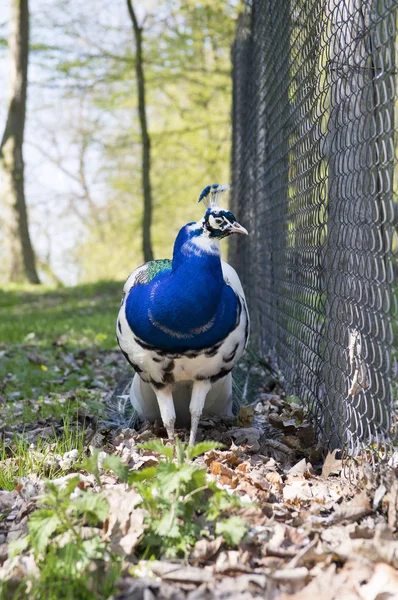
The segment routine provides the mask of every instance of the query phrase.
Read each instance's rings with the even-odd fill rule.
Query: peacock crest
[[[218,207],[220,203],[221,198],[224,192],[229,190],[231,186],[224,184],[213,184],[205,187],[202,191],[199,197],[198,202],[204,200],[208,208],[212,209]]]

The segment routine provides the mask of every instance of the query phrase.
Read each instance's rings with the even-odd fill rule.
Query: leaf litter
[[[0,492],[0,580],[12,582],[13,590],[25,577],[39,578],[43,553],[71,546],[75,536],[93,568],[105,572],[112,559],[119,567],[111,594],[100,596],[123,600],[129,598],[165,598],[197,600],[208,598],[307,600],[311,598],[363,600],[398,599],[398,475],[392,467],[383,477],[371,473],[364,457],[357,457],[349,476],[337,451],[330,452],[325,459],[301,407],[277,387],[260,393],[256,404],[244,408],[236,420],[208,417],[201,422],[200,436],[221,443],[175,469],[171,446],[171,462],[165,455],[168,447],[154,441],[166,434],[160,424],[142,424],[138,431],[130,427],[116,427],[105,415],[91,407],[103,404],[124,368],[118,354],[96,351],[95,358],[82,349],[64,355],[58,374],[60,381],[72,371],[80,377],[83,391],[49,392],[45,400],[78,407],[72,439],[80,443],[68,448],[42,442],[46,437],[61,438],[65,424],[64,415],[42,415],[43,398],[37,408],[42,416],[21,426],[16,422],[1,425],[4,447],[1,468],[14,483]],[[175,494],[177,510],[192,499],[191,522],[181,523],[181,517],[165,512],[167,518],[151,523],[148,515],[155,502],[167,503],[167,494]],[[32,461],[22,470],[14,439],[24,434]],[[199,487],[203,506],[220,490],[217,508],[208,504],[205,515],[193,501]],[[30,349],[28,360],[39,367],[47,357]],[[165,535],[182,549],[173,554],[172,543],[166,552],[160,544]],[[163,491],[152,478],[159,467],[164,470]],[[152,536],[155,550],[146,554],[142,541]],[[18,417],[18,398],[4,396],[5,402],[12,403]],[[69,526],[58,514],[60,505],[69,517]],[[93,369],[88,377],[83,365],[92,359]],[[152,495],[142,501],[146,484]],[[189,486],[196,477],[198,484],[192,490]],[[238,499],[235,504],[227,504],[227,498]],[[179,431],[182,440],[188,432]],[[86,376],[91,381],[88,393]],[[223,502],[229,515],[223,514]]]

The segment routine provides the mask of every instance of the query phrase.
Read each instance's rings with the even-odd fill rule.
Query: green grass
[[[29,422],[33,419],[54,417],[59,418],[74,412],[77,404],[82,401],[94,413],[98,402],[98,387],[96,381],[95,358],[102,353],[116,348],[115,325],[123,284],[115,282],[101,282],[97,284],[89,284],[59,289],[31,286],[15,286],[0,290],[0,400],[5,397],[7,422]],[[67,392],[74,395],[68,397]]]
[[[13,344],[34,344],[40,347],[46,347],[52,344],[61,344],[67,348],[80,347],[96,344],[103,348],[111,348],[115,346],[115,321],[122,291],[122,284],[117,282],[101,282],[97,284],[88,284],[67,288],[55,289],[30,286],[19,286],[0,290],[0,343]]]
[[[23,436],[15,436],[11,443],[3,439],[0,448],[0,489],[12,491],[21,478],[32,473],[52,479],[62,476],[67,471],[58,466],[53,459],[57,455],[62,456],[67,452],[74,450],[79,451],[75,462],[80,462],[84,455],[84,429],[72,426],[69,419],[64,419],[62,434],[59,438],[54,431],[53,437],[39,438],[33,445]]]

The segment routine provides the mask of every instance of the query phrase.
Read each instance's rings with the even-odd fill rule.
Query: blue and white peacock
[[[124,286],[124,292],[117,321],[117,338],[123,354],[136,371],[130,390],[130,400],[139,417],[151,421],[161,418],[170,439],[174,439],[175,422],[180,426],[191,424],[189,444],[194,445],[201,413],[232,416],[232,370],[245,349],[249,334],[249,318],[244,293],[238,276],[232,267],[220,259],[219,240],[233,233],[247,234],[247,230],[238,223],[231,212],[218,206],[219,199],[228,186],[214,184],[205,188],[198,199],[208,201],[208,208],[201,221],[188,223],[179,232],[174,244],[173,259],[148,262],[131,273]]]

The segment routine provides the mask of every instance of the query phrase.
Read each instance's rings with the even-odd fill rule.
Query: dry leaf
[[[246,479],[253,485],[259,489],[261,489],[267,491],[270,489],[270,485],[266,479],[259,473],[255,471],[246,474]]]
[[[397,571],[390,566],[382,563],[377,563],[373,574],[367,584],[361,586],[360,591],[361,600],[398,600],[398,576]]]
[[[130,555],[141,537],[145,529],[144,520],[145,514],[143,510],[135,507],[141,502],[141,496],[135,491],[131,489],[127,491],[124,484],[118,484],[104,490],[105,497],[109,505],[109,516],[107,520],[104,524],[104,535],[106,540],[110,540],[113,549],[120,552],[120,547],[126,555]]]
[[[388,524],[393,530],[397,530],[398,520],[398,480],[394,479],[389,495],[388,514]]]
[[[286,419],[285,416],[276,414],[274,413],[270,413],[269,418],[269,422],[273,427],[284,430],[285,433],[294,433],[296,429],[296,419]]]
[[[273,485],[281,485],[283,480],[280,474],[276,472],[270,472],[265,475],[265,479],[270,483]]]
[[[385,488],[384,484],[380,484],[376,490],[374,494],[373,503],[373,510],[376,510],[383,499],[387,491],[386,486]]]
[[[260,593],[265,589],[267,580],[265,575],[254,573],[247,573],[232,577],[224,576],[220,579],[207,586],[199,588],[198,592],[188,596],[190,598],[198,598],[202,599],[209,598],[225,599],[229,598],[238,600],[249,600],[252,598],[262,598],[264,593]],[[178,596],[179,600],[183,596]]]
[[[289,469],[288,474],[288,476],[304,475],[305,472],[306,474],[307,468],[307,463],[305,458],[304,458]]]
[[[335,600],[339,599],[344,600],[360,600],[362,598],[356,590],[360,588],[361,582],[367,580],[371,573],[371,568],[356,562],[354,563],[349,563],[342,569],[338,573],[335,564],[327,566],[322,564],[310,571],[313,578],[309,584],[293,595],[285,593],[278,596],[278,600]]]
[[[237,424],[238,422],[239,427],[243,427],[245,428],[252,427],[254,418],[254,408],[251,406],[241,406],[237,419]]]
[[[313,484],[311,488],[312,494],[314,498],[317,502],[319,502],[323,503],[331,499],[330,491],[329,487],[326,483],[322,482],[317,483]]]
[[[281,436],[280,441],[284,443],[288,448],[294,450],[301,451],[301,445],[300,440],[296,437],[292,435],[285,435]]]
[[[238,466],[242,463],[242,459],[240,458],[243,453],[243,449],[239,447],[232,443],[230,450],[226,451],[215,450],[211,450],[204,454],[204,461],[206,466],[210,467],[213,462],[217,462],[234,467]]]
[[[248,462],[239,463],[235,470],[235,472],[242,473],[248,473],[250,470],[250,465]]]
[[[133,510],[133,511],[130,517],[127,533],[120,538],[118,542],[120,546],[123,550],[125,552],[126,556],[130,556],[139,541],[140,540],[145,529],[144,521],[145,517],[145,512],[141,509],[137,508]]]
[[[355,522],[362,518],[371,512],[371,506],[365,490],[355,496],[352,501],[340,505],[336,505],[333,515],[331,517],[331,524],[341,523],[343,521]]]
[[[161,561],[163,562],[154,562],[151,566],[153,573],[165,580],[186,583],[192,583],[199,584],[212,581],[213,577],[213,569],[208,567],[203,568],[190,566],[184,566],[174,563],[168,563]]]
[[[225,476],[220,476],[218,482],[222,485],[227,485],[231,486],[236,487],[237,483],[233,481],[234,480],[230,478]]]
[[[235,476],[235,472],[221,463],[217,461],[213,461],[215,462],[212,462],[210,468],[210,472],[214,475],[221,475],[221,476],[229,478],[230,480]]]
[[[322,472],[322,477],[326,479],[331,474],[339,474],[342,468],[342,459],[336,459],[336,454],[340,450],[336,449],[332,452],[328,452],[327,456],[323,465]]]
[[[243,459],[239,458],[242,456],[243,450],[239,447],[238,447],[233,444],[232,443],[231,450],[233,451],[228,451],[223,453],[225,462],[227,462],[230,466],[235,467],[241,464]]]
[[[256,452],[258,451],[260,447],[259,440],[261,435],[261,431],[253,426],[249,428],[241,428],[235,429],[230,431],[229,434],[235,441],[238,445],[245,444],[251,447],[252,450]]]
[[[309,576],[309,570],[305,567],[300,567],[292,569],[281,569],[277,570],[269,576],[275,581],[282,582],[284,583],[287,582],[292,582],[301,581],[305,579]]]
[[[223,536],[219,536],[213,540],[202,539],[197,542],[196,543],[191,555],[191,559],[196,562],[204,562],[213,557],[219,550],[224,540]]]
[[[312,494],[311,489],[309,483],[305,480],[299,480],[297,481],[292,481],[292,483],[284,486],[283,491],[283,498],[285,502],[307,501],[312,499]]]
[[[232,551],[223,552],[218,556],[215,567],[216,572],[220,573],[224,573],[236,571],[247,571],[248,567],[246,564],[248,560],[248,554],[247,552],[242,556],[239,551]]]

